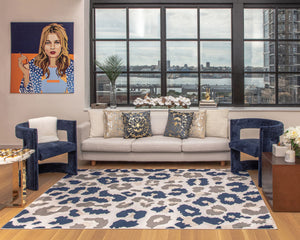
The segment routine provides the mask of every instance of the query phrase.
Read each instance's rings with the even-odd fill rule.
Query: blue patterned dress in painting
[[[34,64],[34,58],[29,63],[29,82],[27,86],[28,87],[24,87],[24,77],[22,80],[20,86],[20,90],[19,88],[20,93],[74,93],[74,64],[73,60],[70,60],[70,66],[66,69],[65,73],[65,77],[61,77],[56,74],[56,68],[49,68],[50,72],[48,79],[43,76],[43,70]]]

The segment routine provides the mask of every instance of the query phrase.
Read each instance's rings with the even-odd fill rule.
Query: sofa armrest
[[[82,156],[81,145],[84,140],[88,138],[89,138],[90,132],[90,126],[91,126],[89,121],[87,121],[82,123],[78,125],[77,126],[77,151],[78,159],[81,160],[82,160]]]

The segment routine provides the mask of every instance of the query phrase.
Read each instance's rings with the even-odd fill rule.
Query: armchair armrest
[[[28,123],[29,122],[26,122],[16,125],[15,130],[15,134],[17,138],[23,139],[23,146],[24,148],[37,149],[37,129],[31,128],[29,128]]]
[[[64,120],[58,119],[57,122],[57,130],[65,130],[67,133],[67,140],[70,142],[76,143],[77,141],[76,130],[76,121],[70,120]]]
[[[283,123],[275,121],[273,122],[276,124],[269,126],[262,126],[260,132],[260,136],[262,147],[261,145],[263,153],[264,152],[272,152],[272,144],[277,144],[279,141],[280,136],[284,133],[284,127]]]

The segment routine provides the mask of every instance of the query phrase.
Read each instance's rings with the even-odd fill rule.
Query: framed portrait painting
[[[73,38],[74,26],[73,22],[11,22],[11,93],[45,94],[58,93],[63,93],[67,94],[74,93],[74,61]]]

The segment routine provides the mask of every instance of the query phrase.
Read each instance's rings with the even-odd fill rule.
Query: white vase
[[[291,163],[295,162],[295,151],[293,150],[287,150],[285,156],[285,161]]]
[[[116,87],[115,83],[111,83],[110,99],[110,108],[113,109],[117,108],[117,104],[116,91]]]

